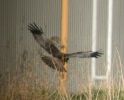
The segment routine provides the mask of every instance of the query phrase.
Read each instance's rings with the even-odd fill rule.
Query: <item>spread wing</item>
[[[99,57],[104,53],[102,53],[99,51],[94,52],[90,51],[86,52],[79,52],[64,54],[60,51],[54,43],[54,41],[50,41],[52,40],[47,38],[44,36],[44,33],[41,27],[38,27],[34,22],[33,24],[29,24],[28,27],[28,28],[32,34],[34,38],[40,46],[50,54],[52,55],[52,57],[50,56],[42,56],[41,58],[44,63],[50,67],[54,69],[56,69],[61,72],[64,72],[62,71],[66,72],[66,69],[64,67],[64,63],[68,61],[69,59],[70,58],[75,57],[84,58],[88,58],[95,57],[95,58]]]
[[[67,58],[75,57],[84,58],[88,58],[93,57],[97,58],[101,56],[103,53],[101,51],[91,52],[93,51],[89,51],[87,52],[78,52],[67,54],[66,55]]]
[[[34,22],[33,24],[30,24],[29,23],[28,28],[33,35],[34,38],[41,47],[45,49],[48,53],[53,55],[54,57],[58,57],[62,55],[61,51],[58,49],[52,41],[44,36],[44,33],[41,27],[38,27]]]

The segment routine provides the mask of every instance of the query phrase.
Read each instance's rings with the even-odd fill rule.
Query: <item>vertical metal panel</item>
[[[113,60],[112,67],[113,77],[114,83],[116,83],[118,87],[118,83],[121,81],[121,77],[122,79],[124,72],[124,67],[123,69],[124,63],[123,64],[124,55],[124,49],[123,51],[124,45],[123,46],[124,36],[124,27],[123,29],[124,23],[124,18],[123,20],[124,16],[124,1],[122,0],[118,0],[120,1],[114,1],[113,20],[113,35],[114,33],[113,40]],[[122,61],[119,60],[119,56],[120,56],[121,60]],[[121,64],[123,65],[120,65],[120,62],[121,62]],[[117,52],[119,52],[119,55],[118,54]]]
[[[96,51],[97,39],[97,3],[98,5],[97,0],[93,0],[93,4],[92,15],[92,51]],[[94,84],[95,80],[96,72],[96,59],[94,58],[92,58],[92,62],[91,71],[91,76],[93,84]]]
[[[98,5],[97,3],[98,7],[97,10],[98,8],[97,23],[98,27],[97,28],[97,40],[98,38],[97,43],[97,49],[101,49],[104,53],[101,58],[97,59],[96,75],[102,76],[100,75],[106,75],[107,68],[106,65],[106,61],[105,63],[106,59],[105,61],[106,57],[106,51],[107,37],[107,20],[108,22],[107,18],[108,20],[108,14],[107,16],[108,12],[107,9],[108,11],[108,3],[107,5],[108,1],[109,0],[98,0]]]
[[[1,52],[0,56],[1,54],[0,59],[0,66],[2,70],[0,72],[2,71],[6,72],[5,73],[1,73],[2,75],[6,75],[4,74],[7,73],[12,73],[12,72],[14,69],[16,65],[16,52],[15,54],[16,50],[16,5],[17,7],[16,2],[16,0],[14,0],[11,2],[7,0],[2,0],[0,4],[1,7],[0,12],[1,12],[0,19],[0,27],[1,25],[0,30],[0,52]],[[7,77],[8,74],[6,74]]]
[[[92,0],[70,0],[69,5],[70,5],[69,12],[69,48],[69,52],[84,51],[86,51],[91,50],[91,46],[92,42],[91,37],[92,39]],[[71,65],[67,68],[69,68],[69,86],[73,91],[80,91],[85,84],[90,80],[91,66],[91,59],[87,59],[73,58],[74,59],[70,59],[69,64]]]
[[[25,50],[28,51],[27,58],[28,59],[25,65],[27,69],[31,67],[35,70],[33,70],[37,78],[35,78],[37,82],[39,79],[43,81],[48,81],[49,85],[53,86],[57,86],[58,82],[56,77],[57,73],[46,66],[41,62],[38,52],[38,50],[41,50],[35,41],[30,33],[27,29],[27,25],[32,22],[36,22],[38,25],[42,26],[45,33],[48,37],[55,35],[60,36],[60,32],[61,4],[61,0],[10,0],[12,1],[4,0],[0,0],[0,13],[1,11],[0,20],[0,50],[1,54],[0,59],[0,69],[1,67],[0,74],[3,72],[5,73],[1,75],[7,75],[6,72],[11,72],[15,70],[20,67],[22,59],[21,57]],[[67,52],[84,51],[91,50],[92,40],[91,42],[92,34],[92,0],[70,0],[69,5],[69,38],[68,42],[69,46],[69,51]],[[113,79],[118,80],[120,76],[119,72],[122,68],[123,75],[124,71],[123,65],[120,68],[117,52],[115,48],[117,47],[119,51],[122,61],[124,58],[123,44],[124,38],[124,33],[123,35],[124,30],[123,25],[124,27],[124,0],[114,0],[113,19],[113,60],[112,69],[113,75]],[[69,75],[68,73],[69,81],[68,86],[70,91],[80,91],[82,87],[86,85],[90,78],[91,70],[91,59],[81,59],[77,58],[77,59],[74,58],[69,61]],[[97,32],[98,36],[98,42],[97,48],[104,50],[104,56],[97,60],[97,70],[96,75],[105,75],[107,69],[106,64],[106,53],[107,31],[107,0],[98,0],[98,16],[97,20],[98,28]],[[124,62],[121,63],[124,64]]]
[[[18,21],[17,19],[18,31],[17,41],[18,49],[17,47],[18,52],[18,56],[22,55],[23,51],[26,50],[28,51],[28,58],[27,58],[30,64],[33,69],[34,75],[36,75],[38,79],[35,79],[36,81],[41,80],[43,85],[44,83],[42,82],[45,82],[49,83],[49,87],[50,86],[56,87],[58,83],[58,80],[56,75],[57,73],[48,67],[44,64],[42,62],[40,58],[40,56],[38,52],[42,50],[40,48],[39,46],[33,38],[32,34],[28,31],[27,25],[34,22],[43,28],[45,35],[49,38],[54,35],[56,36],[60,36],[60,27],[61,9],[61,4],[60,0],[53,0],[55,1],[47,0],[18,0],[17,5],[18,13],[17,11]],[[43,50],[42,52],[44,52]]]
[[[6,89],[8,86],[12,81],[12,78],[14,75],[13,71],[14,73],[16,66],[16,6],[17,6],[16,4],[16,0],[11,1],[5,0],[1,0],[0,3],[0,88],[1,94],[0,92],[0,97],[4,95],[5,95],[6,91]]]

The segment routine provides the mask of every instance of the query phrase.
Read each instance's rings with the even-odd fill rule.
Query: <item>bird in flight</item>
[[[32,23],[28,25],[28,29],[32,34],[34,38],[37,42],[47,53],[51,55],[52,56],[49,56],[41,55],[41,58],[44,63],[50,67],[57,70],[58,71],[62,72],[66,72],[66,69],[64,67],[65,62],[68,62],[69,59],[74,57],[83,58],[94,58],[92,57],[97,58],[99,57],[103,54],[99,51],[93,52],[92,51],[82,52],[69,53],[65,53],[61,52],[61,50],[48,38],[44,35],[43,29],[34,23]]]

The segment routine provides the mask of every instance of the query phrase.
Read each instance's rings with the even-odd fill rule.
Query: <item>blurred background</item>
[[[0,91],[5,91],[8,85],[14,82],[18,84],[21,83],[21,85],[26,82],[27,84],[34,87],[38,87],[39,85],[48,87],[57,88],[59,84],[59,80],[58,77],[59,73],[50,68],[42,62],[40,56],[38,52],[41,51],[45,53],[43,49],[41,49],[34,39],[32,35],[28,30],[27,24],[34,22],[43,28],[45,35],[49,38],[53,36],[56,36],[60,38],[61,34],[61,0],[1,0],[0,3]],[[108,50],[107,46],[108,42],[109,26],[108,24],[109,18],[109,7],[108,0],[97,0],[96,10],[97,8],[96,27],[97,27],[95,32],[97,33],[95,41],[96,41],[96,50],[103,50],[104,55],[96,60],[95,69],[92,68],[92,59],[86,59],[74,58],[69,61],[68,66],[68,82],[67,80],[68,87],[68,91],[76,93],[82,91],[82,89],[88,85],[93,82],[96,86],[100,83],[107,82],[108,77],[107,76],[107,69],[108,71],[107,60],[110,57],[106,55],[108,52],[112,53],[112,58],[111,62],[112,64],[110,68],[110,76],[113,83],[117,85],[120,79],[123,79],[124,69],[123,67],[124,51],[123,52],[124,47],[123,43],[124,39],[124,0],[113,0],[112,10],[112,22],[111,26],[112,34],[110,38],[112,39],[112,44],[111,42],[112,49]],[[93,2],[95,0],[69,0],[69,6],[68,4],[69,13],[68,20],[69,24],[68,41],[68,52],[87,51],[93,51],[93,25],[93,13],[94,15]],[[95,70],[95,77],[92,76],[94,71]]]

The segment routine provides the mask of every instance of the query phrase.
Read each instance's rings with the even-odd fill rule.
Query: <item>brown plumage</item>
[[[85,58],[89,58],[93,57],[97,58],[101,56],[103,54],[99,51],[94,52],[90,51],[86,52],[81,52],[69,53],[65,54],[60,51],[58,47],[56,47],[56,45],[52,42],[51,41],[51,40],[44,36],[44,33],[41,27],[39,27],[34,23],[33,24],[29,24],[28,27],[28,28],[32,34],[34,38],[41,47],[51,55],[52,55],[52,57],[48,56],[43,56],[41,57],[42,61],[50,67],[54,69],[56,69],[61,72],[66,71],[64,67],[64,63],[68,61],[70,57],[71,58],[74,57]]]

